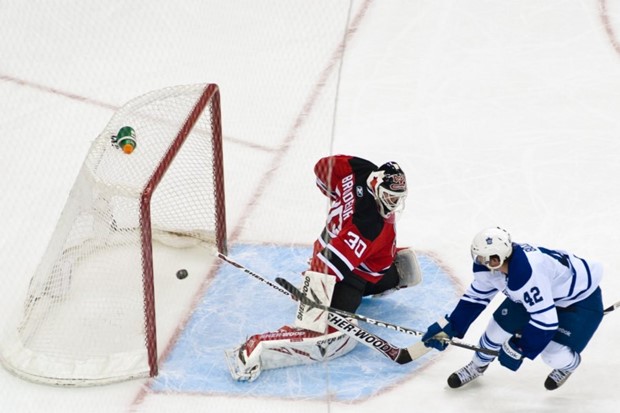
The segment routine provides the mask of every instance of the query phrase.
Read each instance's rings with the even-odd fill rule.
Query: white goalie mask
[[[510,234],[505,230],[499,227],[493,227],[485,229],[477,234],[474,238],[471,245],[471,254],[474,262],[485,266],[491,270],[496,270],[501,267],[505,260],[509,258],[512,253],[512,243]],[[493,256],[499,257],[499,265],[492,266],[490,261]]]
[[[406,178],[404,172],[396,162],[389,162],[380,166],[378,170],[371,173],[367,179],[367,185],[369,190],[375,197],[379,212],[383,218],[388,218],[396,212],[403,211],[405,204],[405,200],[407,196],[407,189]]]

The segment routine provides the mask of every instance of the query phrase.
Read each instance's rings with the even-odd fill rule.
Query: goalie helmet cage
[[[92,144],[75,182],[47,248],[29,284],[23,310],[14,328],[3,338],[1,359],[5,367],[21,377],[37,382],[62,385],[93,385],[158,375],[154,292],[153,243],[160,248],[215,248],[222,253],[226,253],[226,236],[220,101],[217,84],[173,86],[149,93],[129,102],[115,113],[103,131]],[[134,128],[137,145],[130,155],[114,145],[112,138],[124,125]]]

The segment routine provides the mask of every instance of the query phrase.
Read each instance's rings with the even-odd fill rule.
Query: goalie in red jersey
[[[310,270],[333,275],[337,278],[330,306],[354,313],[360,304],[363,296],[374,295],[411,284],[411,280],[406,280],[401,284],[395,261],[396,249],[396,237],[395,220],[396,214],[404,209],[407,192],[407,184],[405,174],[396,162],[388,162],[379,167],[369,161],[351,156],[338,155],[319,159],[314,169],[319,189],[331,200],[326,226],[314,245],[314,250]]]
[[[364,296],[385,294],[420,283],[422,277],[415,254],[409,249],[396,247],[395,215],[404,209],[407,192],[407,184],[405,174],[396,162],[389,162],[378,167],[370,161],[353,156],[337,155],[321,158],[314,167],[317,187],[331,200],[325,228],[315,242],[309,270],[304,273],[303,290],[325,305],[349,312],[356,312]],[[285,326],[276,332],[254,335],[239,347],[226,352],[231,375],[238,381],[253,381],[263,370],[337,358],[351,351],[355,345],[355,340],[327,325],[327,314],[321,310],[300,304],[294,326]]]

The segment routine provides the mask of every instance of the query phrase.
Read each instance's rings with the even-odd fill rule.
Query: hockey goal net
[[[92,145],[77,177],[45,253],[30,281],[19,325],[5,342],[2,357],[4,365],[18,375],[34,381],[56,384],[81,385],[100,384],[157,374],[157,354],[154,290],[153,251],[157,248],[177,249],[198,248],[214,249],[226,253],[226,237],[219,91],[215,84],[172,87],[152,92],[131,101],[118,110]],[[137,144],[130,154],[112,144],[112,139],[122,127],[133,127]]]

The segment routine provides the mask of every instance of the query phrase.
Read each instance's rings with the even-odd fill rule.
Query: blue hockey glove
[[[456,334],[446,316],[429,326],[426,332],[421,339],[425,346],[430,348],[434,348],[440,351],[445,350],[449,344],[448,340],[452,338]]]
[[[498,359],[501,365],[513,371],[517,371],[520,367],[523,361],[523,355],[520,349],[515,343],[514,337],[504,343],[499,353]]]

